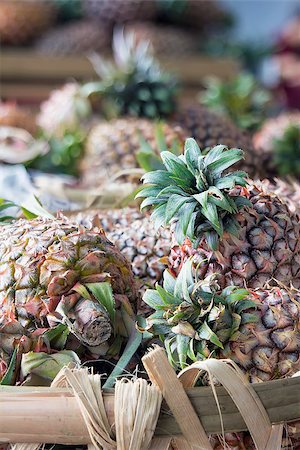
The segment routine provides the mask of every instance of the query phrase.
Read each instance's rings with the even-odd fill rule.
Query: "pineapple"
[[[82,94],[81,86],[75,82],[70,82],[62,86],[62,88],[53,90],[48,99],[41,104],[39,113],[37,118],[37,122],[45,134],[50,137],[62,138],[66,132],[76,132],[81,126],[84,119],[89,116],[91,109],[90,103],[83,93]]]
[[[154,58],[152,50],[147,41],[142,41],[138,42],[136,37],[131,33],[124,34],[124,30],[120,29],[114,31],[113,40],[113,51],[114,63],[103,58],[99,55],[94,55],[91,59],[95,69],[101,80],[85,84],[85,91],[87,95],[100,95],[102,109],[105,115],[109,118],[124,115],[128,115],[138,117],[146,117],[151,119],[168,117],[174,112],[176,104],[176,83],[174,78],[167,73],[163,72],[157,60]]]
[[[99,24],[89,20],[80,20],[69,24],[61,25],[52,29],[42,36],[36,43],[35,48],[38,53],[50,55],[84,54],[88,52],[97,51],[101,52],[109,50],[111,39],[111,32],[109,28],[103,24]]]
[[[133,272],[143,291],[147,285],[154,287],[156,282],[161,282],[162,278],[162,274],[165,266],[161,260],[170,250],[171,237],[169,229],[156,231],[152,223],[149,219],[149,214],[145,214],[134,208],[123,208],[125,209],[105,210],[97,210],[83,211],[69,216],[75,221],[90,229],[96,226],[103,229],[108,238],[119,248],[122,253],[131,263]]]
[[[104,121],[92,128],[87,138],[84,158],[81,163],[81,179],[83,187],[98,187],[111,180],[118,177],[124,180],[134,179],[136,181],[141,177],[141,170],[136,170],[139,166],[137,160],[137,155],[141,146],[141,136],[159,153],[161,149],[161,145],[156,138],[156,123],[146,119],[123,117],[125,118],[116,119],[109,121]],[[162,124],[162,129],[164,136],[165,146],[170,147],[176,141],[181,144],[187,135],[181,127],[170,124]]]
[[[238,75],[235,79],[226,82],[222,81],[217,78],[212,77],[207,80],[206,89],[200,98],[202,103],[213,111],[226,115],[239,127],[252,132],[258,129],[267,115],[268,108],[270,101],[270,95],[267,90],[259,86],[253,75],[246,73]]]
[[[37,131],[37,126],[35,116],[29,111],[16,105],[15,103],[0,102],[0,126],[6,126],[25,129],[27,131],[32,135],[35,135]]]
[[[262,170],[262,166],[260,160],[260,156],[254,151],[251,137],[247,131],[240,129],[230,121],[230,119],[215,113],[209,110],[201,105],[196,103],[190,104],[183,104],[179,110],[175,118],[184,128],[188,130],[190,136],[196,139],[202,149],[214,146],[220,143],[229,147],[235,146],[239,148],[245,149],[245,159],[240,164],[241,168],[247,171],[251,177],[255,177],[259,176]]]
[[[264,168],[266,175],[270,177],[277,175],[285,176],[289,175],[298,177],[300,173],[300,113],[296,112],[292,113],[284,113],[275,118],[268,119],[257,133],[253,137],[254,148],[261,159],[261,164]]]
[[[234,285],[252,288],[261,287],[275,279],[288,285],[292,282],[296,288],[300,285],[299,271],[300,267],[300,226],[298,214],[292,213],[288,206],[276,194],[263,190],[252,181],[247,182],[245,172],[226,172],[232,165],[243,157],[243,151],[236,149],[229,150],[221,145],[214,147],[206,155],[202,154],[195,140],[190,138],[186,142],[184,156],[179,158],[170,152],[162,152],[161,156],[166,170],[146,173],[143,178],[144,183],[151,185],[138,193],[136,197],[146,197],[141,207],[153,205],[154,209],[152,216],[157,228],[172,222],[174,240],[169,261],[172,269],[176,274],[186,259],[192,256],[197,266],[200,280],[211,273],[220,273],[221,286]]]
[[[116,347],[114,333],[116,333],[118,342],[117,347],[120,348],[120,339],[126,338],[126,329],[121,319],[128,321],[136,309],[138,295],[130,264],[120,252],[105,236],[103,232],[86,229],[73,223],[62,217],[55,219],[50,217],[28,220],[20,219],[9,224],[1,226],[0,261],[0,358],[7,365],[18,347],[28,340],[27,350],[37,345],[37,340],[47,331],[52,329],[52,338],[56,335],[56,345],[71,332],[69,345],[78,348],[77,342],[92,353],[105,355],[108,350],[112,356]],[[65,328],[61,336],[57,333],[63,322]],[[49,333],[44,340],[46,346],[50,338]],[[35,337],[35,343],[30,342]]]
[[[300,212],[300,184],[296,180],[292,179],[285,180],[277,178],[274,178],[272,181],[265,179],[259,182],[255,182],[259,185],[261,182],[263,190],[273,192],[284,201],[292,212]]]
[[[156,13],[155,0],[100,0],[83,0],[83,6],[85,14],[93,20],[97,19],[101,22],[113,24],[119,23],[123,24],[124,22],[136,20],[145,20],[152,19]]]
[[[300,291],[293,288],[289,289],[281,284],[275,286],[248,290],[232,286],[221,289],[219,276],[216,272],[200,281],[190,259],[182,267],[176,279],[167,269],[164,274],[163,287],[158,287],[154,290],[147,290],[142,299],[155,311],[146,320],[145,330],[152,333],[154,338],[159,336],[164,343],[170,363],[178,371],[193,362],[211,357],[218,358],[229,358],[236,362],[252,383],[268,381],[275,379],[289,377],[300,369]],[[214,450],[228,449],[235,450],[256,449],[249,433],[227,433],[224,442],[220,436],[211,436],[210,441]],[[288,448],[294,448],[292,435],[283,440],[290,442]],[[204,376],[200,381],[206,385],[208,381]],[[286,449],[284,441],[282,448]]]
[[[3,45],[22,45],[29,42],[38,36],[47,28],[51,26],[55,18],[55,9],[53,1],[45,0],[42,1],[38,0],[0,0],[0,40]]]
[[[184,57],[188,55],[195,54],[199,48],[199,42],[196,35],[187,30],[169,25],[163,25],[146,22],[133,22],[126,25],[125,30],[126,33],[132,33],[135,35],[138,42],[143,41],[149,41],[153,48],[155,55],[168,57],[173,56],[179,56]]]

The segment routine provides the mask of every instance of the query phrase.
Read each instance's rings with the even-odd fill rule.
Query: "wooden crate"
[[[2,50],[0,64],[1,90],[1,98],[8,100],[15,99],[21,102],[28,103],[37,103],[46,98],[51,90],[55,87],[60,85],[69,79],[75,79],[80,81],[95,78],[95,73],[91,63],[87,56],[69,56],[65,57],[53,56],[41,56],[29,50]],[[213,58],[202,55],[196,55],[198,56],[179,59],[165,59],[161,61],[163,67],[174,73],[182,83],[183,87],[183,95],[188,98],[192,98],[199,90],[203,83],[203,79],[210,75],[215,75],[224,79],[228,79],[234,76],[240,68],[238,62],[230,58]]]

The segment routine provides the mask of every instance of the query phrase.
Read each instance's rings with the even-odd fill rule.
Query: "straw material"
[[[59,373],[52,383],[52,387],[70,387],[77,400],[83,418],[90,436],[92,443],[88,446],[89,450],[148,450],[155,430],[161,406],[162,396],[156,387],[149,384],[146,380],[136,379],[129,381],[124,379],[116,382],[115,391],[115,418],[116,440],[106,412],[101,387],[101,376],[88,373],[88,369],[72,369],[65,367]],[[43,444],[15,444],[11,446],[11,450],[39,450]]]
[[[194,385],[202,370],[208,372],[212,388],[215,395],[216,403],[219,404],[214,386],[214,380],[219,381],[227,391],[236,405],[244,419],[253,440],[256,446],[257,450],[281,450],[283,426],[282,424],[272,426],[266,411],[257,395],[243,373],[233,361],[228,359],[227,360],[207,359],[209,360],[194,363],[189,367],[183,370],[178,376],[182,381],[186,388],[191,381]],[[218,404],[221,423],[222,423],[222,415]],[[208,448],[204,450],[209,450],[209,446]]]

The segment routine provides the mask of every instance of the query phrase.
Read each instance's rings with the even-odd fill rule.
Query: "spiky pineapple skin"
[[[130,264],[115,246],[98,230],[88,230],[62,217],[55,219],[47,219],[19,220],[0,228],[1,241],[0,248],[0,330],[1,339],[0,357],[10,357],[20,338],[43,328],[48,328],[55,324],[54,317],[61,317],[56,308],[61,304],[68,305],[75,310],[84,306],[89,308],[93,305],[89,302],[83,304],[81,295],[73,288],[80,283],[99,282],[108,280],[111,284],[117,304],[118,299],[125,296],[136,310],[138,294]],[[81,341],[87,345],[99,345],[101,341],[109,336],[109,330],[105,323],[106,314],[101,314],[97,317],[88,315],[85,310],[77,311],[81,321],[78,325],[83,337]],[[99,325],[103,324],[108,336],[92,335]],[[88,316],[90,325],[87,321]]]
[[[99,52],[108,51],[110,46],[111,36],[111,30],[107,25],[98,23],[88,20],[81,20],[57,27],[52,29],[42,36],[36,43],[35,48],[38,53],[52,55],[58,55],[81,54],[94,51]]]
[[[170,260],[170,265],[176,273],[185,260],[192,255],[199,264],[199,273],[202,278],[213,272],[221,273],[223,277],[223,285],[233,284],[237,286],[262,287],[273,278],[288,285],[293,282],[295,287],[299,287],[300,261],[300,227],[298,214],[293,214],[285,203],[273,193],[264,191],[252,184],[245,193],[253,205],[237,214],[236,219],[240,225],[239,238],[232,235],[224,235],[217,251],[213,251],[208,245],[204,237],[197,248],[193,248],[188,241],[181,246],[176,245],[171,249]]]
[[[155,122],[146,119],[120,118],[108,122],[104,121],[93,127],[87,139],[85,155],[81,163],[81,175],[82,184],[87,187],[95,187],[99,186],[108,180],[114,178],[119,172],[137,168],[136,153],[140,150],[139,133],[145,138],[156,151],[159,151],[155,138]],[[183,144],[186,133],[182,128],[171,124],[163,124],[163,130],[167,145],[172,145],[175,138]],[[130,174],[121,178],[123,180],[131,179]],[[137,180],[141,177],[140,173],[132,177]]]
[[[178,111],[175,118],[184,128],[188,130],[189,136],[195,138],[201,149],[221,144],[225,145],[230,148],[239,148],[245,150],[245,159],[239,164],[239,168],[247,171],[250,177],[257,177],[261,171],[258,156],[254,151],[251,136],[245,131],[241,130],[227,118],[213,112],[197,103],[184,103]]]
[[[35,135],[37,131],[37,126],[35,116],[29,111],[16,105],[16,104],[4,102],[0,102],[0,126],[6,126],[20,128],[27,130],[30,134]]]
[[[156,231],[150,219],[150,214],[141,212],[135,208],[123,208],[125,209],[100,210],[96,210],[85,211],[71,215],[71,218],[89,228],[95,226],[102,227],[108,237],[120,250],[125,257],[130,261],[133,272],[143,291],[146,286],[154,286],[157,282],[161,282],[163,270],[165,269],[165,264],[160,260],[170,252],[171,238],[171,234],[169,229]]]
[[[138,42],[146,40],[150,42],[156,55],[161,56],[184,56],[196,53],[198,49],[198,43],[195,34],[181,28],[168,25],[161,25],[148,22],[133,22],[126,25],[125,32],[134,33],[135,36]]]
[[[22,45],[29,42],[40,34],[53,23],[56,13],[54,3],[48,0],[43,1],[35,0],[1,0],[0,5],[0,39],[2,44],[7,45]]]

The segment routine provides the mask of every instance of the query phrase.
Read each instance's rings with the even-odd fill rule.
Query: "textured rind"
[[[124,208],[124,209],[108,210],[91,210],[79,213],[71,216],[73,220],[89,228],[95,227],[95,217],[98,219],[97,222],[104,230],[108,238],[115,244],[131,263],[133,272],[143,290],[146,286],[154,286],[156,282],[161,282],[163,272],[166,266],[159,260],[169,254],[171,245],[171,233],[169,229],[155,231],[149,214],[140,212],[137,208]]]
[[[104,121],[93,127],[87,139],[85,155],[81,163],[82,184],[86,187],[96,187],[111,180],[120,171],[137,168],[138,166],[135,155],[140,148],[139,141],[139,132],[144,137],[157,152],[158,150],[155,138],[155,122],[145,119],[123,118],[110,121],[111,122]],[[167,145],[171,145],[174,139],[178,139],[182,147],[187,134],[181,127],[171,124],[163,124],[163,130]],[[139,174],[135,176],[135,180],[139,179],[141,175]],[[130,175],[122,179],[130,180]]]
[[[240,129],[227,118],[210,111],[196,102],[189,104],[183,104],[179,110],[175,118],[184,128],[188,130],[189,136],[195,138],[201,150],[207,147],[212,147],[220,144],[225,145],[230,148],[241,148],[245,153],[245,160],[243,160],[235,167],[246,171],[250,177],[257,177],[261,171],[258,156],[254,151],[251,137],[247,132]]]
[[[57,27],[52,29],[45,34],[36,42],[35,48],[40,54],[57,55],[80,54],[87,52],[97,51],[101,52],[109,49],[111,41],[111,30],[107,25],[87,20],[81,20]]]
[[[130,264],[114,245],[106,238],[103,232],[88,230],[63,218],[53,220],[49,219],[20,220],[0,228],[0,329],[11,322],[18,328],[24,327],[31,331],[37,328],[49,326],[49,314],[55,313],[55,309],[62,299],[65,303],[79,300],[80,296],[72,289],[76,283],[95,282],[108,279],[111,283],[114,295],[127,296],[135,310],[138,295],[131,270]]]
[[[252,202],[252,207],[247,207],[235,216],[240,225],[239,238],[229,235],[224,235],[217,251],[211,251],[204,237],[195,250],[188,241],[183,246],[173,245],[170,257],[170,266],[177,273],[182,264],[189,256],[193,255],[196,263],[201,263],[198,270],[201,278],[212,272],[220,272],[223,276],[223,286],[230,284],[251,287],[262,287],[273,278],[287,285],[293,283],[295,287],[299,287],[300,261],[300,224],[298,214],[293,214],[285,203],[273,193],[263,191],[254,185],[250,185],[248,191],[244,191]]]

